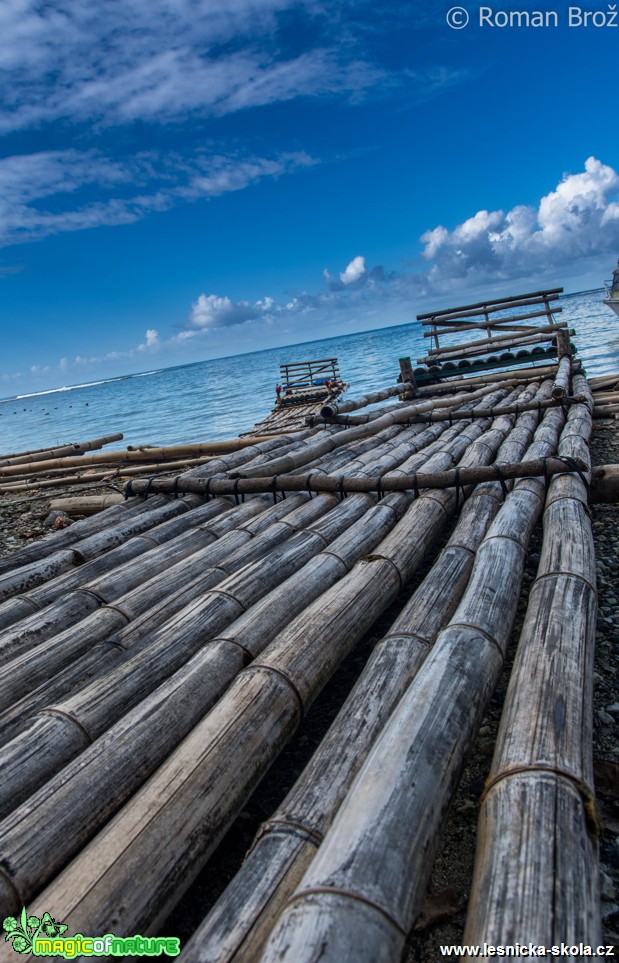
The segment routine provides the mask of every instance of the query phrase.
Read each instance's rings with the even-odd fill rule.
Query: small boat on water
[[[605,304],[619,316],[619,260],[617,266],[614,271],[610,281],[605,282],[606,294],[607,295],[603,302]]]

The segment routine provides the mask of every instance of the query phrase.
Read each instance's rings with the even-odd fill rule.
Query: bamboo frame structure
[[[220,450],[175,478],[134,478],[126,500],[0,560],[0,758],[0,902],[6,913],[47,911],[83,933],[155,933],[209,857],[343,658],[397,597],[403,607],[380,642],[334,725],[285,801],[265,823],[245,864],[184,950],[188,963],[314,959],[379,962],[397,958],[420,907],[439,833],[464,758],[501,667],[518,597],[525,549],[548,490],[543,551],[484,807],[468,942],[490,932],[504,943],[530,911],[552,921],[554,939],[571,913],[577,922],[565,934],[596,936],[595,827],[588,742],[591,621],[595,597],[583,482],[590,468],[586,442],[592,407],[612,405],[616,379],[602,380],[593,400],[578,364],[566,354],[559,364],[440,385],[360,425],[341,425],[342,414],[412,392],[409,382],[340,405],[333,422]],[[553,896],[526,867],[510,875],[510,906],[498,898],[519,822],[533,819],[538,799],[551,828],[550,799],[557,800],[558,833],[575,832],[580,863],[572,875],[548,843],[532,833],[529,850],[548,866],[554,858],[561,872]],[[407,582],[452,523],[448,544],[411,597]],[[559,675],[539,631],[549,616],[566,671]],[[550,734],[552,711],[566,685],[566,728]],[[616,487],[615,465],[591,478],[591,493]],[[570,626],[580,641],[569,649],[561,603],[568,598],[576,615]],[[143,461],[154,449],[136,451],[136,472],[157,474]],[[539,708],[537,729],[523,709],[528,699]]]

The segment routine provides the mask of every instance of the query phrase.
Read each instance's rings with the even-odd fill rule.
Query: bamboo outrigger
[[[165,457],[209,458],[172,477],[130,478],[125,500],[0,560],[0,907],[7,916],[48,912],[76,934],[153,934],[171,929],[170,916],[342,661],[387,611],[390,621],[337,718],[289,794],[266,820],[243,866],[202,920],[182,954],[185,963],[221,963],[397,960],[420,911],[437,844],[463,765],[501,671],[512,632],[530,535],[543,515],[543,553],[525,618],[492,767],[481,807],[476,865],[465,942],[507,944],[521,931],[537,943],[601,943],[597,880],[597,832],[591,769],[591,664],[596,591],[587,487],[616,490],[616,472],[591,472],[588,443],[594,413],[613,405],[618,377],[587,381],[574,354],[566,324],[554,321],[558,289],[432,313],[428,369],[441,367],[424,381],[403,358],[400,383],[360,398],[341,400],[324,383],[310,413],[282,403],[262,436],[221,444],[167,449]],[[288,367],[286,383],[301,392],[325,373]],[[453,332],[474,332],[480,323],[486,337],[446,350],[438,340]],[[5,457],[0,476],[21,478],[20,455]],[[502,365],[481,361],[498,346],[510,346]],[[567,860],[561,836],[575,840],[577,860]],[[551,339],[551,353],[536,354],[537,338]],[[138,462],[154,452],[145,447],[122,460]],[[384,401],[390,403],[371,417],[363,409]],[[68,454],[50,451],[40,465]]]

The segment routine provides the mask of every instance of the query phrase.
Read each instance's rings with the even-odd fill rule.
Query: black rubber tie
[[[306,489],[309,495],[310,501],[313,496],[313,492],[311,488],[311,480],[313,476],[311,472],[307,477],[306,482]]]
[[[346,494],[344,490],[345,476],[341,476],[339,482],[339,492],[340,502],[343,501],[346,496]]]
[[[455,510],[457,511],[459,507],[460,503],[460,468],[455,468],[455,481],[456,497]]]
[[[273,499],[274,506],[277,502],[277,484],[278,476],[273,476],[271,484]]]
[[[148,477],[147,484],[145,490],[143,494],[144,500],[146,500],[151,492],[152,484],[156,477],[155,475]]]
[[[133,486],[133,479],[130,479],[126,484],[124,488],[124,496],[125,500],[134,495]]]
[[[239,483],[241,479],[237,478],[234,483],[233,488],[233,492],[235,499],[235,503],[237,506],[240,504],[240,500],[238,490]]]
[[[175,499],[178,499],[179,495],[178,486],[181,476],[179,475],[174,479],[174,483],[172,493]]]
[[[420,493],[417,474],[416,471],[413,475],[413,496],[414,500],[418,498]]]
[[[385,494],[385,493],[382,487],[382,478],[379,478],[377,485],[376,492],[377,490],[378,501],[381,501]]]
[[[585,487],[588,494],[590,490],[590,484],[583,472],[575,460],[570,456],[560,456],[561,460],[570,467],[572,468],[573,472],[577,474]]]
[[[497,478],[500,483],[503,493],[506,498],[509,492],[507,486],[505,478],[498,464],[494,464],[494,468]]]
[[[205,480],[204,487],[204,497],[207,502],[213,497],[210,488],[212,478],[210,477]]]

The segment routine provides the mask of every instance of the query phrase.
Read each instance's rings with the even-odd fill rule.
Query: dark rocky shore
[[[604,828],[600,843],[602,907],[606,943],[619,944],[619,746],[617,735],[619,709],[619,505],[593,505],[591,511],[597,560],[599,606],[596,645],[594,709],[595,714],[594,749],[596,787],[599,814]],[[534,532],[526,568],[524,590],[509,660],[466,766],[440,847],[423,912],[409,946],[407,961],[435,962],[440,944],[461,943],[475,850],[475,836],[480,798],[491,761],[495,738],[528,591],[535,576],[541,538],[541,530]],[[340,668],[219,847],[215,855],[161,932],[187,939],[239,867],[259,827],[282,800],[322,738],[365,663],[372,648],[397,615],[397,602]],[[50,532],[45,523],[50,498],[62,494],[84,494],[84,487],[74,486],[50,495],[0,496],[0,556]],[[592,443],[593,465],[619,463],[619,433],[617,421],[596,421]],[[110,486],[90,489],[88,493],[111,491]]]

